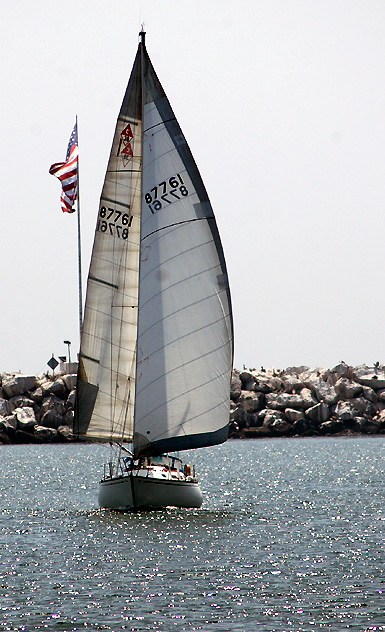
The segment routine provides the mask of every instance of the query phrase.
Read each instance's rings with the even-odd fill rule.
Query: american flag
[[[71,213],[75,211],[73,207],[74,203],[77,198],[78,190],[78,149],[77,126],[76,122],[69,140],[65,162],[57,163],[52,164],[48,172],[56,177],[62,182],[61,205],[62,211],[65,212]]]

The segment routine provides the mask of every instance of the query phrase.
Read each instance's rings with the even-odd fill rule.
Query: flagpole
[[[78,236],[78,278],[79,300],[79,334],[81,339],[83,319],[82,296],[82,276],[81,253],[81,235],[80,212],[80,189],[79,166],[79,151],[78,153],[77,176],[77,214]],[[76,123],[77,133],[78,149],[79,147],[79,140],[77,120],[77,114],[76,116]]]

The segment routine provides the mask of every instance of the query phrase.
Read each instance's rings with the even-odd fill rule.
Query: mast
[[[140,190],[143,191],[143,133],[144,111],[144,100],[143,96],[144,76],[144,62],[145,40],[146,32],[144,31],[143,26],[139,34],[140,38],[139,47],[140,45],[140,88],[139,92],[140,104],[140,112],[142,127],[141,125],[140,158],[141,167],[140,170]],[[135,449],[135,429],[136,407],[136,389],[135,387],[133,420],[133,453]],[[140,226],[139,231],[140,235],[139,240],[139,252],[140,254],[142,235],[142,226],[141,222],[142,216],[142,196],[141,194],[140,209]],[[135,368],[136,380],[138,375],[138,334],[136,338],[135,363]],[[138,304],[137,327],[137,334],[138,330],[140,315],[139,311],[140,291],[140,284],[138,283]],[[140,280],[141,258],[139,255],[138,273],[138,282]]]
[[[81,236],[80,213],[80,189],[79,182],[80,184],[79,175],[79,156],[78,154],[77,177],[77,218],[78,240],[78,300],[79,304],[78,308],[79,312],[79,335],[81,340],[83,316],[82,315],[82,276],[81,253]],[[77,114],[76,116],[77,141],[79,146],[79,138],[78,133]]]

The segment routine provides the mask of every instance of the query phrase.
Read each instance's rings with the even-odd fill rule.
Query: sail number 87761
[[[150,210],[153,214],[164,206],[189,195],[189,193],[180,174],[177,174],[155,186],[143,196]]]
[[[133,220],[133,216],[108,207],[102,206],[100,209],[97,230],[103,233],[107,233],[118,237],[124,239],[128,238],[129,229]]]

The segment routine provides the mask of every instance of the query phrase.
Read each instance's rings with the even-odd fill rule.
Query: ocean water
[[[1,495],[0,508],[0,629],[33,631],[112,630],[175,632],[202,630],[210,631],[278,632],[324,630],[385,631],[385,437],[351,437],[233,441],[190,454],[191,463],[195,462],[206,501],[200,510],[175,510],[122,514],[97,509],[97,486],[108,451],[105,446],[69,445],[0,446]]]

